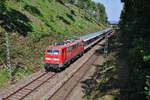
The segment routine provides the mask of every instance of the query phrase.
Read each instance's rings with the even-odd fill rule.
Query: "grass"
[[[104,27],[101,27],[97,24],[93,22],[87,20],[83,18],[84,14],[84,11],[79,12],[77,7],[72,5],[72,7],[70,8],[68,8],[57,2],[53,1],[49,2],[50,1],[31,0],[33,1],[24,1],[26,2],[22,4],[22,9],[20,9],[20,7],[19,3],[16,3],[16,5],[14,5],[14,1],[8,1],[8,8],[12,8],[22,12],[31,20],[32,31],[34,32],[29,32],[28,36],[32,39],[33,37],[41,38],[43,35],[48,34],[50,35],[55,33],[60,34],[67,33],[66,36],[71,37],[76,33],[78,33],[77,36],[84,34],[88,32],[92,32],[98,30],[99,30]],[[72,10],[75,14],[75,15],[71,13]],[[37,33],[38,33],[38,37],[37,37]],[[93,21],[95,20],[93,19],[92,19]]]
[[[0,69],[0,88],[1,88],[5,87],[8,83],[8,74],[7,70],[4,70]]]

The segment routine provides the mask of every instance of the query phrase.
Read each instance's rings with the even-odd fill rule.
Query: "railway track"
[[[13,99],[17,100],[21,100],[25,98],[27,96],[33,92],[38,88],[49,80],[57,74],[55,73],[51,73],[51,75],[48,74],[48,72],[45,72],[38,77],[27,84],[17,90],[6,97],[2,99],[5,100],[15,100]]]
[[[82,65],[70,78],[61,86],[62,87],[58,89],[52,96],[47,99],[49,100],[66,100],[67,98],[70,94],[80,81],[85,75],[89,71],[90,67],[90,65],[92,65],[98,57],[99,56],[95,54],[91,56],[89,60]]]

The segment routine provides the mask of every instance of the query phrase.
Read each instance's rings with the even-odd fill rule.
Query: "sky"
[[[108,18],[108,21],[119,21],[120,19],[120,14],[123,7],[123,3],[122,5],[121,0],[93,0],[93,1],[102,3],[103,4],[104,4]]]

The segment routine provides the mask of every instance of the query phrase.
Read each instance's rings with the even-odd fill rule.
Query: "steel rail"
[[[33,83],[40,80],[37,79],[43,78],[46,74],[47,76],[48,72],[44,72],[44,73],[35,79],[23,86],[14,92],[7,96],[8,97],[3,98],[3,100],[11,100],[8,98],[10,98],[16,95],[17,96],[17,93],[21,92],[23,90],[29,90],[29,92],[25,93],[21,98],[20,96],[18,100],[21,100],[30,94],[35,90],[45,83],[50,79],[56,75],[56,73],[54,73],[43,81],[43,83],[41,80],[41,83],[34,87],[32,88],[34,89],[26,88],[27,87],[33,84]],[[36,84],[34,84],[34,85],[35,85]],[[16,98],[17,98],[18,97],[16,97]]]

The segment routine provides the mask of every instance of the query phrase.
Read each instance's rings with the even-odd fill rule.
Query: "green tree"
[[[118,34],[120,42],[123,43],[125,48],[123,49],[126,51],[129,63],[131,67],[132,78],[135,80],[132,80],[133,86],[136,91],[134,94],[136,98],[136,100],[144,100],[146,99],[144,95],[144,85],[145,87],[147,83],[150,84],[150,81],[145,82],[145,81],[150,79],[146,79],[146,76],[150,76],[149,72],[150,68],[149,69],[150,63],[150,40],[150,24],[149,26],[150,20],[150,5],[149,7],[150,3],[149,0],[123,0],[124,4],[124,7],[121,14],[121,19],[119,24],[120,28],[120,33]],[[146,96],[150,95],[147,93],[150,93],[150,85],[148,86],[147,84],[146,92],[148,95]],[[141,83],[139,84],[137,86],[137,83]],[[148,99],[149,100],[150,100],[150,98]],[[140,79],[142,80],[139,80]]]
[[[0,0],[0,14],[1,16],[5,13],[6,9],[6,5],[5,4],[6,0]]]
[[[106,22],[107,24],[107,16],[104,5],[103,5],[99,3],[97,5],[97,16],[99,21],[105,24]]]

